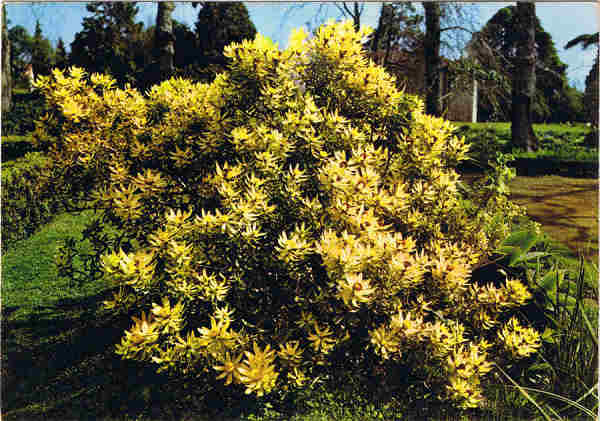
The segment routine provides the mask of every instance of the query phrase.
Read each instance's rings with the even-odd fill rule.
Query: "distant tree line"
[[[176,2],[158,2],[157,25],[148,27],[134,20],[139,10],[135,2],[92,2],[85,6],[90,15],[83,19],[81,32],[76,33],[68,53],[63,40],[59,38],[55,49],[43,34],[40,22],[36,23],[35,33],[31,36],[25,27],[19,25],[9,28],[8,34],[11,50],[10,59],[11,69],[14,76],[13,85],[22,85],[26,82],[24,76],[27,65],[32,64],[35,75],[48,75],[54,66],[63,69],[73,65],[85,68],[87,72],[110,73],[120,86],[128,84],[134,87],[144,89],[173,75],[178,75],[201,80],[210,80],[227,65],[222,49],[230,43],[254,38],[256,30],[243,3],[239,2],[218,3],[204,2],[193,3],[199,10],[197,20],[193,29],[171,18]]]
[[[429,113],[439,115],[443,113],[443,94],[439,84],[442,65],[446,67],[451,85],[460,90],[459,80],[471,81],[474,77],[481,80],[478,111],[480,121],[511,121],[513,96],[512,87],[513,77],[519,61],[518,46],[522,32],[517,17],[517,6],[511,6],[500,9],[478,32],[472,31],[474,18],[466,13],[467,5],[444,2],[423,2],[422,10],[417,9],[414,2],[382,3],[379,20],[368,47],[380,63],[397,76],[400,83],[407,82],[406,65],[401,60],[423,56],[426,85],[423,93]],[[569,85],[566,73],[567,65],[560,60],[551,35],[545,31],[534,12],[531,12],[534,26],[535,88],[531,105],[531,120],[536,123],[543,122],[588,121],[589,113],[584,108],[584,93]],[[458,59],[443,58],[442,51],[451,48],[469,52]],[[455,42],[457,32],[467,37],[467,43]],[[585,90],[592,92],[593,77],[589,75]],[[346,8],[346,14],[351,17],[352,8]],[[597,73],[597,69],[589,74]]]
[[[135,20],[139,9],[135,2],[94,2],[86,5],[89,15],[83,19],[81,32],[76,33],[68,54],[63,40],[59,39],[55,49],[44,35],[38,21],[33,36],[22,26],[11,27],[8,32],[10,44],[10,61],[14,85],[22,84],[25,66],[31,64],[36,75],[49,73],[52,67],[65,68],[76,64],[90,72],[110,73],[121,86],[128,84],[142,90],[171,76],[180,76],[208,82],[227,65],[222,49],[230,43],[254,38],[256,29],[243,2],[194,2],[198,15],[193,28],[171,18],[176,2],[158,2],[156,24],[148,27]],[[399,82],[414,86],[407,72],[407,61],[420,57],[424,81],[422,91],[428,113],[439,115],[444,113],[443,89],[440,85],[440,72],[444,70],[451,86],[460,91],[459,82],[481,79],[478,112],[481,121],[506,121],[511,119],[513,98],[512,82],[519,63],[518,47],[520,33],[516,6],[505,7],[497,12],[478,32],[474,32],[474,19],[467,4],[424,2],[419,9],[416,2],[386,2],[381,4],[380,16],[375,30],[365,46],[372,58],[396,75]],[[566,76],[567,65],[560,60],[551,37],[533,14],[535,87],[530,106],[532,122],[589,121],[597,84],[597,65],[586,79],[586,95],[569,85]],[[334,3],[342,13],[353,20],[355,26],[360,26],[364,5],[360,3]],[[470,51],[458,59],[443,58],[443,50]]]

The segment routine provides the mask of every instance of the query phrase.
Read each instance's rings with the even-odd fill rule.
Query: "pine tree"
[[[57,45],[55,57],[55,66],[60,69],[62,70],[68,67],[68,57],[63,40],[59,38]]]
[[[196,35],[198,39],[200,50],[204,60],[205,64],[225,64],[225,59],[223,53],[223,48],[233,42],[240,42],[247,39],[254,39],[257,31],[249,16],[246,6],[240,2],[206,2],[200,11],[195,26]]]
[[[42,30],[38,19],[36,22],[35,32],[33,38],[31,57],[31,62],[33,69],[35,75],[49,75],[52,65],[54,52],[48,39],[44,38],[42,34]]]
[[[75,39],[71,44],[71,64],[85,68],[89,72],[109,73],[115,77],[119,84],[130,83],[135,83],[138,57],[140,48],[136,48],[143,24],[135,24],[134,19],[138,11],[135,2],[95,2],[85,6],[92,15],[83,19],[83,30],[75,35]]]
[[[536,81],[535,91],[532,101],[532,122],[557,121],[563,121],[567,115],[573,114],[568,105],[568,82],[566,74],[567,65],[561,61],[551,36],[542,26],[538,18],[534,14],[534,42]],[[518,25],[517,18],[518,14],[516,6],[508,6],[498,11],[485,25],[478,36],[476,52],[478,60],[482,66],[490,70],[494,70],[508,82],[512,79],[513,68],[517,65],[517,45],[519,41],[520,31],[516,30]],[[503,120],[511,117],[511,104],[510,83],[500,86],[481,99],[481,114],[484,120],[493,118]],[[493,106],[489,100],[492,96],[497,99],[497,105]],[[495,111],[499,112],[497,117],[492,117]]]

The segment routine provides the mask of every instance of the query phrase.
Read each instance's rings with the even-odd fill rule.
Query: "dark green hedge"
[[[14,160],[24,156],[28,153],[35,151],[36,147],[33,143],[33,139],[29,136],[9,135],[11,136],[2,136],[1,147],[2,163]]]
[[[463,172],[479,172],[488,168],[488,161],[494,161],[497,153],[512,154],[516,159],[508,165],[517,168],[517,175],[561,175],[571,177],[598,177],[598,154],[597,134],[587,127],[580,125],[574,126],[553,124],[545,125],[534,125],[534,130],[539,141],[539,149],[534,152],[527,152],[514,147],[511,143],[510,132],[510,123],[472,123],[459,125],[456,134],[465,138],[470,147],[470,161],[463,164],[460,168]]]
[[[2,136],[11,135],[25,135],[35,129],[35,121],[41,117],[46,113],[46,107],[44,98],[35,91],[31,93],[18,93],[12,96],[12,105],[10,111],[2,114],[2,125],[1,130]]]
[[[2,199],[1,220],[2,227],[1,238],[3,251],[9,248],[17,241],[31,235],[42,225],[48,222],[59,212],[65,209],[62,195],[57,193],[54,187],[56,181],[50,174],[50,164],[47,160],[39,159],[30,159],[25,166],[13,167],[8,171],[3,171],[1,195]]]

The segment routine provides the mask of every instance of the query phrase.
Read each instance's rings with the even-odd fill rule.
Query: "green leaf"
[[[574,308],[576,304],[577,300],[573,297],[567,294],[563,293],[559,293],[558,296],[558,304],[556,301],[556,293],[554,297],[550,296],[553,303],[561,307],[565,307],[568,311],[572,311]]]
[[[597,331],[597,329],[594,329],[589,319],[583,306],[580,308],[582,315],[584,321],[588,331],[592,339],[596,345],[596,347],[598,346]]]
[[[550,343],[554,343],[554,337],[555,331],[552,329],[547,327],[542,334],[541,337],[544,342]],[[548,363],[544,363],[540,364],[537,364],[534,366],[546,364]]]
[[[551,254],[544,252],[529,252],[521,255],[515,262],[516,263],[523,261],[529,261],[534,259],[543,258],[541,257],[549,256]]]
[[[498,251],[503,254],[510,255],[509,265],[511,266],[520,261],[524,260],[527,252],[538,242],[539,238],[535,232],[528,230],[521,231],[517,231],[510,234],[501,244]],[[533,257],[537,257],[535,254]]]
[[[555,291],[557,285],[564,275],[561,271],[557,270],[553,270],[546,273],[539,282],[537,285],[549,295],[550,293]]]
[[[527,370],[531,372],[539,371],[543,371],[552,370],[552,366],[547,362],[541,362],[543,363],[534,364],[530,366]]]

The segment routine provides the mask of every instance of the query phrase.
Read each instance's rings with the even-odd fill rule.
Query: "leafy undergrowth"
[[[28,152],[23,156],[7,162],[2,164],[2,183],[9,179],[14,171],[24,169],[29,169],[37,165],[43,165],[49,162],[49,158],[42,152],[36,151],[34,152]]]

